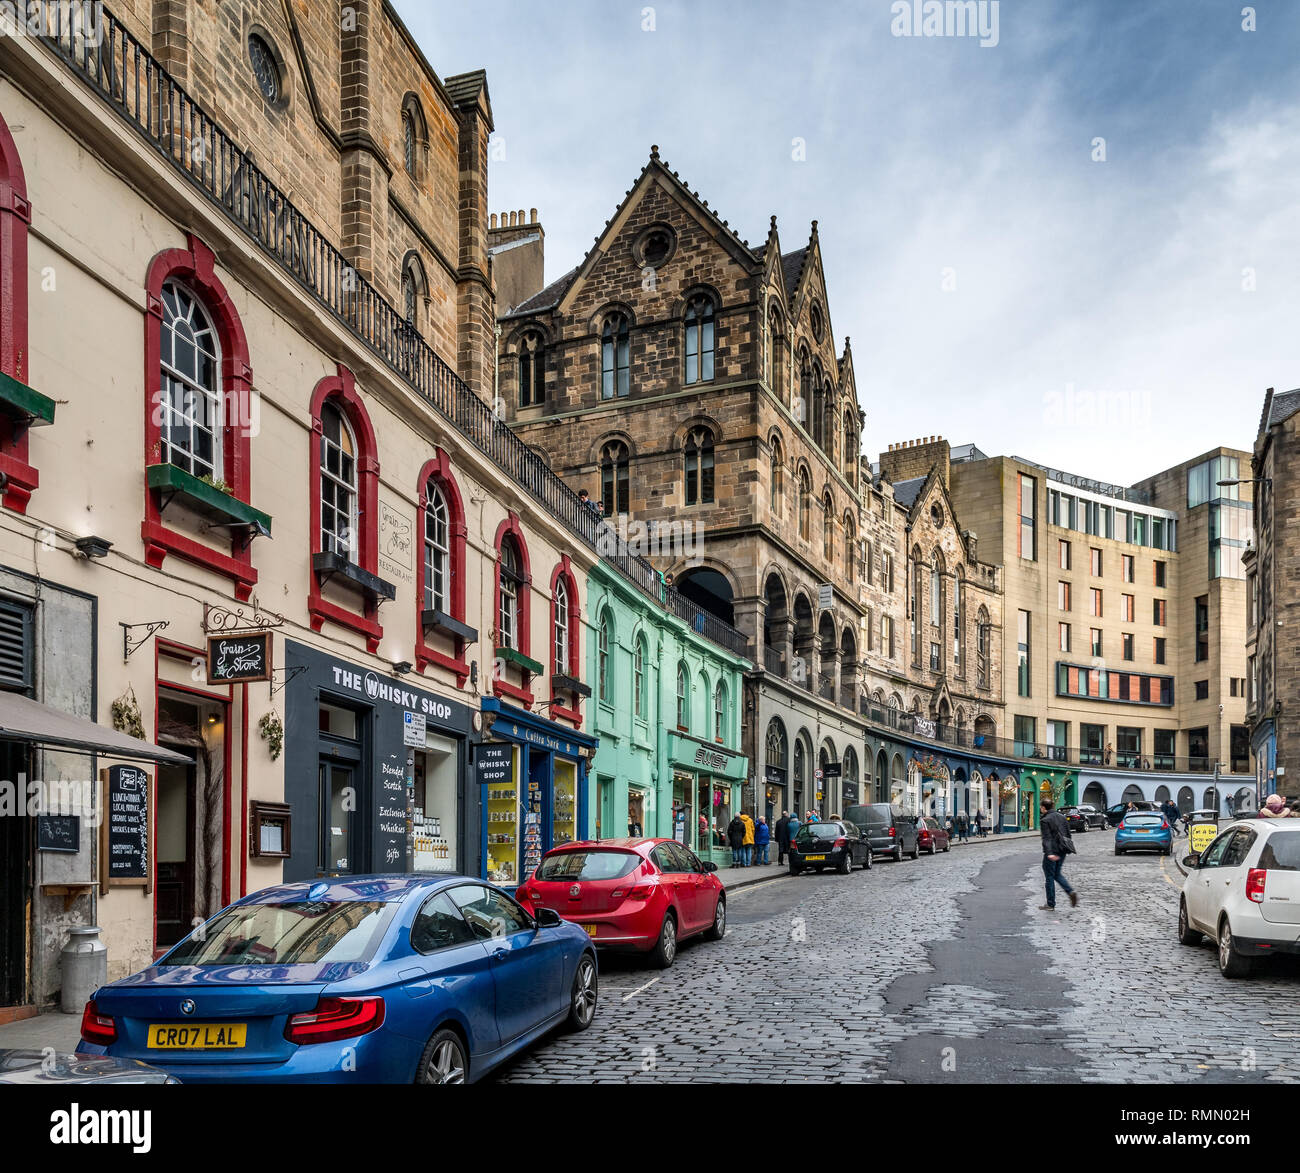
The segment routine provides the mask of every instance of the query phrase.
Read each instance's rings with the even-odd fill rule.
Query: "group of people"
[[[768,826],[765,816],[759,816],[757,822],[747,813],[739,812],[732,819],[727,828],[727,838],[733,854],[732,867],[767,866],[772,829]]]
[[[964,811],[958,811],[955,816],[946,816],[945,821],[945,829],[953,841],[960,842],[968,842],[973,829],[976,836],[982,838],[988,835],[988,820],[982,810],[977,810],[973,818]]]

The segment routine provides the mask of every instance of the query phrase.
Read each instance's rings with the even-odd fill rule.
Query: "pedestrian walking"
[[[1040,804],[1041,814],[1040,825],[1043,854],[1042,866],[1045,878],[1046,903],[1038,908],[1045,911],[1055,910],[1055,887],[1059,884],[1069,897],[1072,906],[1078,905],[1078,895],[1062,874],[1065,855],[1076,852],[1065,818],[1055,810],[1052,799],[1044,798]]]
[[[965,842],[969,841],[969,820],[965,811],[959,811],[956,817],[956,821],[958,836],[960,841]]]
[[[745,831],[742,845],[744,866],[750,866],[753,861],[753,850],[755,841],[754,832],[754,823],[752,818],[747,812],[743,812],[739,815],[744,824]]]
[[[977,836],[981,838],[985,837],[984,822],[984,817],[982,809],[976,811],[975,822]]]
[[[732,867],[743,867],[743,847],[745,827],[743,822],[738,813],[728,825],[727,833],[728,841],[732,851]]]
[[[790,816],[788,810],[783,810],[781,817],[775,824],[775,829],[778,857],[778,865],[784,865],[786,856],[789,852],[790,836]]]
[[[755,846],[755,864],[765,866],[769,863],[768,852],[771,832],[764,816],[759,816],[754,832]]]

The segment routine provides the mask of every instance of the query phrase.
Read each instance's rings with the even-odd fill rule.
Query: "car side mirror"
[[[1196,869],[1200,867],[1199,855],[1195,854],[1188,854],[1182,858],[1182,864],[1190,869]]]
[[[538,928],[548,928],[560,926],[564,921],[557,912],[548,908],[541,908],[536,911],[535,918],[536,924]]]
[[[709,861],[702,861],[702,867],[704,872],[715,872],[718,870],[718,866],[715,862]]]

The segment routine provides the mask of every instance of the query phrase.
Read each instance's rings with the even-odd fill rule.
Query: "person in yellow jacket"
[[[754,839],[754,821],[748,813],[742,812],[739,816],[745,827],[742,849],[743,866],[750,866],[753,858]]]

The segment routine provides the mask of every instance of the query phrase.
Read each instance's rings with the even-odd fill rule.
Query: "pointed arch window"
[[[402,299],[404,320],[409,325],[414,327],[416,323],[418,300],[416,285],[413,270],[408,266],[402,272]]]
[[[610,441],[602,447],[600,460],[603,515],[609,517],[629,511],[629,447],[621,441]]]
[[[785,730],[779,719],[773,717],[769,723],[765,744],[767,766],[781,770],[783,775],[787,767],[787,739]]]
[[[783,376],[785,370],[781,312],[774,305],[769,313],[766,341],[767,346],[765,360],[766,381],[773,394],[779,399],[783,398],[785,378]]]
[[[981,688],[987,688],[989,679],[989,615],[985,608],[981,607],[977,615],[976,634],[976,676],[977,686]]]
[[[530,331],[523,335],[519,343],[518,366],[519,406],[523,408],[539,405],[545,402],[545,346],[541,333]]]
[[[805,425],[812,437],[815,444],[820,448],[824,449],[825,445],[824,424],[825,420],[824,403],[824,390],[820,377],[820,369],[815,369],[813,375],[812,401],[809,407],[812,416]]]
[[[404,163],[407,172],[413,179],[416,175],[417,165],[417,135],[415,126],[414,115],[408,107],[402,111],[402,126]]]
[[[557,579],[553,595],[553,675],[570,675],[569,651],[570,627],[570,600],[567,580],[562,576]]]
[[[843,438],[843,459],[847,480],[856,489],[859,467],[857,432],[852,420],[850,413],[846,412],[844,417]]]
[[[800,537],[805,541],[809,541],[811,537],[810,525],[811,501],[811,495],[812,491],[810,474],[806,468],[801,468],[799,474],[799,529]]]
[[[690,506],[714,502],[714,439],[711,431],[705,427],[692,428],[687,437],[684,451],[685,459],[685,505]]]
[[[602,374],[601,399],[609,399],[628,396],[630,392],[630,338],[628,317],[623,314],[614,314],[606,319],[602,332],[601,365]]]
[[[825,559],[830,563],[834,558],[834,528],[833,503],[828,493],[823,499],[823,551]]]
[[[646,714],[645,693],[645,666],[646,658],[644,637],[638,637],[635,645],[633,667],[634,701],[634,715],[640,719],[645,719]]]
[[[679,663],[677,671],[676,694],[676,716],[678,729],[689,730],[689,678],[687,670],[684,664]]]
[[[846,513],[843,520],[845,553],[845,571],[847,580],[850,584],[856,582],[857,575],[856,550],[856,531],[850,514]]]
[[[685,371],[685,381],[687,385],[712,380],[714,376],[715,312],[712,299],[705,295],[699,295],[691,299],[686,312],[685,323],[686,362]]]
[[[813,392],[813,374],[808,355],[805,350],[800,357],[799,392],[797,401],[795,405],[795,416],[799,423],[807,430],[810,426],[810,411]]]
[[[775,515],[781,512],[783,492],[783,452],[780,437],[774,437],[771,447],[770,460],[770,499],[769,503],[770,511]]]
[[[836,415],[835,402],[835,391],[832,383],[828,381],[823,389],[822,408],[823,417],[820,427],[820,437],[819,442],[824,452],[834,461],[835,457],[836,437],[835,419]]]

